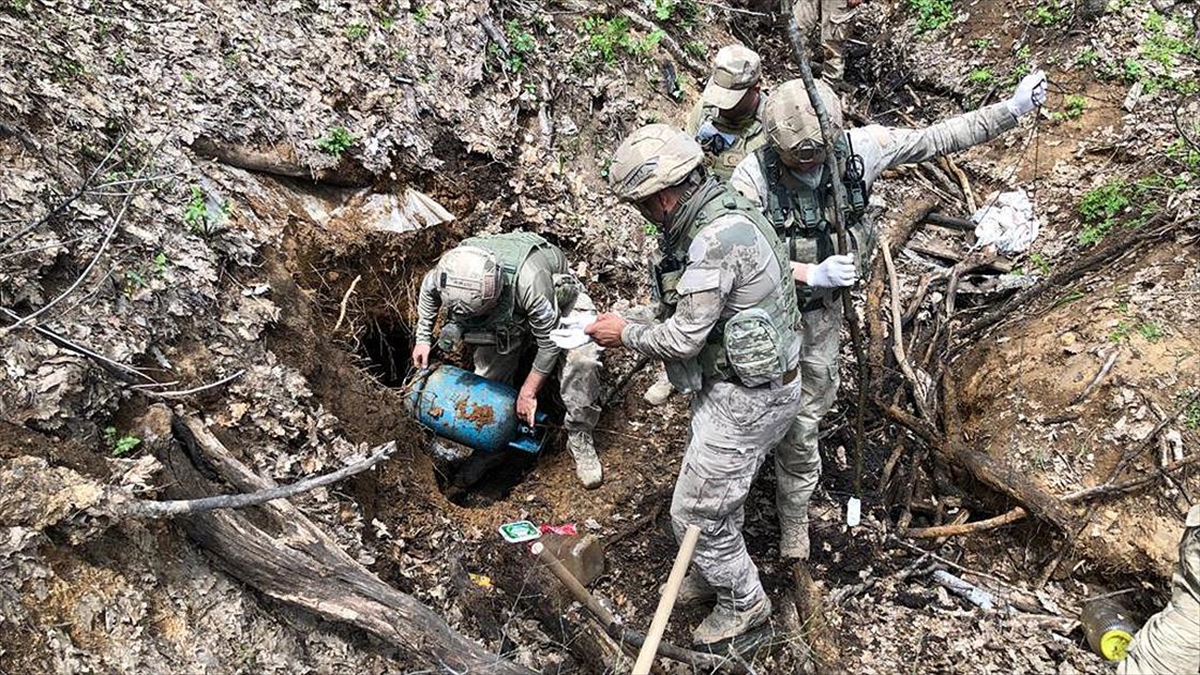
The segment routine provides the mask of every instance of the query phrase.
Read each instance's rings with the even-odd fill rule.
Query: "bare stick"
[[[1121,351],[1119,347],[1115,347],[1100,370],[1087,386],[1071,401],[1068,407],[1077,405],[1085,401],[1109,373],[1113,367]]]
[[[368,470],[389,457],[396,449],[396,441],[389,441],[373,449],[371,456],[364,460],[325,475],[307,479],[285,486],[279,486],[250,493],[214,496],[196,499],[161,501],[138,500],[129,504],[128,515],[143,518],[165,518],[203,513],[221,509],[233,509],[259,505],[272,500],[288,498],[335,483]]]
[[[356,276],[345,293],[341,302],[339,316],[332,331],[335,332],[339,329],[345,317],[348,301],[362,277],[361,274]]]
[[[41,335],[60,347],[94,360],[107,370],[114,371],[118,378],[128,382],[127,378],[120,375],[133,376],[152,383],[156,381],[152,377],[133,367],[117,362],[72,341],[52,330],[43,326],[37,325],[32,327],[35,333]],[[0,312],[12,319],[20,319],[19,315],[4,307],[0,307]]]
[[[207,384],[184,390],[153,392],[155,391],[141,391],[151,396],[167,398],[180,398],[199,393],[222,386],[239,378],[246,373],[245,369],[239,369],[238,371],[226,377],[214,382]]]
[[[1028,516],[1028,511],[1022,507],[1016,507],[1002,515],[987,519],[968,523],[954,524],[924,528],[916,528],[907,530],[903,535],[910,538],[937,538],[969,534],[991,530],[1023,519]]]
[[[975,197],[970,184],[964,172],[954,161],[951,157],[944,155],[938,158],[957,180],[965,197],[966,203],[971,213],[974,213],[978,208],[978,203]]]
[[[902,321],[899,297],[899,289],[894,265],[889,247],[883,246],[882,252],[889,279],[891,300],[890,306],[893,328],[893,353],[902,372],[912,387],[917,406],[923,418],[931,421],[936,419],[929,403],[930,384],[927,374],[924,381],[918,379],[917,375],[908,360],[904,350],[903,341]]]
[[[653,618],[644,643],[638,655],[633,671],[633,675],[648,675],[658,650],[659,643],[675,604],[676,599],[694,552],[701,531],[699,527],[690,523],[687,528]]]

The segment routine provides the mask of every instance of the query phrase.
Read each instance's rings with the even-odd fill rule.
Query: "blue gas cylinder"
[[[517,390],[506,384],[486,379],[459,367],[443,364],[419,374],[413,382],[407,405],[417,420],[436,434],[477,450],[496,452],[509,447],[532,453],[538,453],[544,441],[544,435],[524,424],[516,414]],[[539,423],[545,419],[544,413],[537,413]]]

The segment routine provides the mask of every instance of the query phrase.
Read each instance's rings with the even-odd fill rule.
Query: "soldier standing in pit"
[[[602,314],[585,330],[602,347],[624,347],[664,361],[673,385],[682,392],[692,393],[690,436],[672,498],[671,515],[676,537],[681,539],[688,525],[699,525],[701,532],[694,558],[695,571],[686,577],[679,598],[684,602],[716,597],[716,606],[693,633],[696,644],[711,644],[739,635],[767,621],[772,609],[743,538],[744,505],[751,483],[770,449],[778,443],[797,413],[800,399],[798,309],[787,257],[769,223],[755,206],[706,171],[701,148],[691,135],[663,124],[653,124],[634,131],[616,151],[608,176],[617,197],[634,205],[644,217],[660,226],[663,261],[654,269],[665,320],[651,324],[634,324],[615,314]]]
[[[575,313],[595,311],[593,303],[569,271],[563,252],[535,233],[517,232],[471,237],[443,255],[434,269],[424,276],[420,289],[416,343],[412,352],[412,363],[420,369],[428,366],[435,319],[443,306],[448,314],[439,343],[443,351],[452,351],[461,340],[474,346],[475,374],[489,379],[512,383],[525,344],[531,335],[537,349],[531,369],[520,387],[516,404],[518,415],[531,427],[535,421],[538,394],[546,378],[559,367],[560,392],[566,408],[565,420],[569,449],[574,458],[578,478],[586,488],[595,488],[602,483],[602,469],[594,447],[593,432],[600,415],[599,356],[595,345],[589,344],[564,352],[550,339],[550,332],[559,326],[560,318]]]
[[[815,82],[838,137],[835,150],[848,197],[848,213],[842,215],[857,255],[837,251],[830,223],[834,206],[831,181],[824,168],[825,147],[815,113],[802,80],[788,81],[768,98],[764,119],[769,144],[747,157],[734,172],[731,185],[761,208],[788,249],[802,313],[802,375],[804,395],[801,410],[776,452],[777,498],[781,529],[781,557],[807,559],[809,554],[808,503],[820,475],[821,461],[818,449],[819,422],[835,401],[839,383],[838,359],[842,306],[836,291],[854,284],[859,270],[866,269],[876,236],[873,223],[864,217],[871,186],[884,170],[923,161],[989,140],[1016,126],[1018,118],[1045,103],[1046,77],[1039,70],[1023,78],[1011,99],[921,129],[892,128],[876,125],[844,131],[839,99],[823,81]]]

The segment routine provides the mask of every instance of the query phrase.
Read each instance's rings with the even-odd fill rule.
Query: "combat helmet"
[[[500,297],[503,286],[503,269],[495,253],[477,246],[463,245],[444,253],[436,267],[435,283],[445,307],[451,315],[464,316],[478,316],[493,308]]]
[[[683,182],[694,169],[702,164],[704,155],[701,146],[690,135],[679,129],[666,124],[650,124],[637,129],[628,136],[615,152],[608,176],[611,187],[619,199],[630,202],[638,202],[662,190]]]
[[[824,146],[818,118],[813,108],[803,80],[793,79],[781,85],[769,96],[764,109],[764,128],[771,143],[782,152],[795,152],[807,149],[818,149]],[[831,87],[821,80],[816,80],[816,87],[829,115],[834,137],[839,137],[845,125],[839,99]]]

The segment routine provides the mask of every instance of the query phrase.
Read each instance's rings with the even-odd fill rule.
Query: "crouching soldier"
[[[1125,658],[1117,667],[1117,675],[1197,675],[1200,671],[1200,504],[1192,506],[1187,515],[1184,533],[1179,546],[1179,561],[1172,579],[1172,597],[1164,609],[1150,618],[1144,626],[1136,633]]]
[[[517,232],[471,237],[443,255],[433,270],[424,276],[420,289],[415,347],[412,352],[412,363],[420,369],[428,366],[435,320],[442,307],[447,313],[438,346],[444,351],[452,351],[460,341],[473,346],[475,373],[483,377],[512,384],[525,346],[531,341],[537,346],[531,369],[520,386],[516,406],[518,416],[531,426],[535,423],[537,397],[546,379],[558,368],[561,396],[566,407],[565,422],[568,433],[568,447],[575,460],[577,476],[586,488],[595,488],[602,483],[602,469],[593,443],[593,431],[600,415],[599,400],[600,393],[598,348],[590,343],[565,352],[552,341],[550,333],[570,314],[595,313],[594,304],[571,274],[562,251],[535,233]]]
[[[798,313],[787,257],[769,223],[751,203],[706,171],[701,147],[689,134],[660,123],[637,129],[617,148],[608,177],[618,198],[633,204],[644,217],[660,226],[663,261],[655,270],[666,318],[661,323],[633,324],[615,314],[603,314],[585,330],[603,347],[623,346],[665,362],[673,385],[681,392],[693,394],[689,438],[671,504],[672,527],[680,541],[689,524],[702,530],[694,556],[695,571],[686,576],[679,597],[682,602],[716,598],[716,606],[693,633],[695,643],[709,645],[744,633],[768,620],[772,609],[743,538],[744,504],[753,479],[769,450],[779,442],[797,412],[800,399]]]
[[[781,527],[781,557],[805,559],[809,557],[808,503],[822,471],[818,449],[819,423],[835,401],[839,384],[839,344],[842,308],[837,289],[851,286],[868,263],[877,233],[865,210],[874,181],[887,169],[927,160],[987,141],[1016,126],[1018,117],[1032,111],[1046,100],[1046,80],[1041,70],[1025,77],[1011,99],[942,121],[924,129],[895,128],[873,125],[844,131],[839,99],[827,83],[815,82],[834,127],[836,159],[849,200],[843,217],[855,251],[838,251],[831,224],[835,207],[832,182],[825,169],[825,147],[817,118],[802,80],[785,82],[768,99],[763,117],[768,143],[738,164],[730,184],[762,209],[787,248],[798,289],[802,323],[802,374],[804,394],[801,409],[775,456],[778,509]]]

